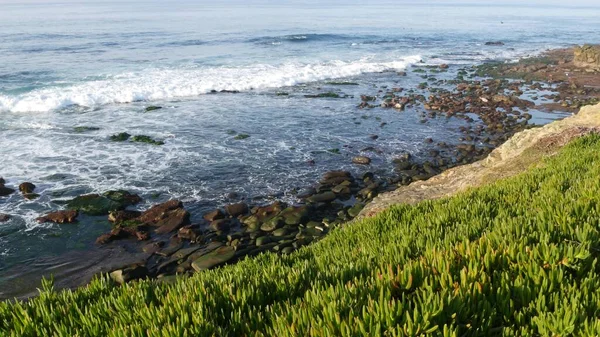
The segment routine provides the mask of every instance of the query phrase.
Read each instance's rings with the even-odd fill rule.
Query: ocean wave
[[[156,69],[133,73],[125,73],[99,80],[89,81],[68,86],[43,88],[18,95],[0,95],[0,111],[23,112],[44,112],[62,109],[72,106],[93,107],[109,104],[142,101],[150,101],[198,96],[215,90],[246,91],[256,89],[265,89],[290,86],[329,79],[340,78],[387,70],[401,70],[421,60],[421,56],[411,56],[388,62],[375,62],[371,60],[345,61],[336,60],[322,63],[289,63],[275,66],[263,64],[241,67],[184,68],[161,70]]]
[[[352,38],[352,37],[348,35],[338,34],[290,34],[292,35],[274,36],[267,36],[249,39],[248,42],[261,45],[277,45],[283,42],[294,43],[300,43],[320,41],[333,41],[348,40]]]

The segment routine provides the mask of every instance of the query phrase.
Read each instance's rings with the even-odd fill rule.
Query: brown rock
[[[2,213],[0,213],[0,223],[8,221],[11,218],[10,215]]]
[[[179,208],[174,210],[167,212],[163,218],[154,225],[158,227],[155,233],[161,234],[168,233],[176,230],[185,225],[189,224],[190,214],[184,208]]]
[[[78,215],[78,211],[74,210],[66,210],[62,211],[58,211],[49,213],[47,215],[37,218],[37,221],[40,223],[50,222],[59,223],[71,223],[75,222]]]
[[[29,182],[24,182],[19,185],[19,189],[23,195],[34,193],[33,192],[36,187],[35,185]]]
[[[215,209],[215,210],[205,214],[203,217],[205,220],[209,221],[213,222],[212,221],[224,218],[225,216],[221,210],[219,209]]]
[[[164,203],[160,204],[154,206],[142,213],[142,215],[138,219],[140,222],[152,225],[154,225],[164,218],[169,211],[184,207],[180,200],[171,200]]]
[[[129,238],[135,238],[140,241],[143,241],[149,239],[149,234],[136,228],[115,228],[108,233],[104,234],[97,238],[96,243],[99,244],[105,244],[111,242],[115,240]]]
[[[210,226],[216,231],[225,231],[229,230],[230,226],[230,223],[228,219],[220,219],[212,222],[211,222]]]
[[[225,211],[226,209],[227,213],[233,217],[238,217],[236,216],[242,215],[248,212],[248,205],[244,203],[238,203],[236,204],[232,204],[225,206]]]
[[[115,223],[121,223],[125,221],[132,220],[140,216],[141,212],[137,211],[127,210],[121,210],[117,211],[114,211],[110,213],[109,212],[108,219],[109,221]]]
[[[191,225],[189,225],[183,227],[179,229],[178,234],[178,238],[183,239],[189,240],[193,242],[196,242],[201,236],[196,230],[195,226]]]

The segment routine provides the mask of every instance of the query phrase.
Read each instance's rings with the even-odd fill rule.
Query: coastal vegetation
[[[600,252],[599,214],[600,210],[600,135],[591,135],[576,140],[551,157],[520,175],[447,198],[421,202],[415,205],[396,205],[375,217],[352,222],[336,229],[323,239],[287,255],[265,254],[217,269],[204,270],[191,276],[174,276],[117,285],[104,276],[77,290],[55,291],[50,280],[44,282],[39,296],[26,301],[0,302],[0,335],[15,336],[237,336],[244,335],[295,336],[408,336],[425,335],[456,336],[600,335],[600,294],[596,291],[600,286],[598,259]]]

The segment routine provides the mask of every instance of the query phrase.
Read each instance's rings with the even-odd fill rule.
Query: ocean
[[[194,219],[229,202],[243,200],[257,204],[275,200],[294,202],[294,191],[311,185],[327,170],[346,169],[359,174],[369,169],[383,175],[392,170],[391,160],[405,151],[417,157],[429,150],[422,140],[431,137],[450,144],[457,143],[464,120],[432,119],[422,124],[420,112],[357,108],[362,94],[372,95],[392,87],[413,88],[424,80],[409,71],[417,66],[448,64],[454,71],[490,61],[512,61],[550,49],[600,41],[600,7],[484,3],[393,1],[314,1],[302,2],[250,1],[123,1],[10,1],[0,3],[0,176],[13,188],[25,180],[35,183],[40,198],[28,201],[18,193],[0,199],[0,212],[12,215],[8,222],[0,223],[0,287],[21,282],[26,275],[48,275],[72,258],[72,253],[92,250],[95,237],[111,227],[106,220],[88,219],[72,225],[38,224],[35,217],[60,208],[62,202],[81,194],[124,188],[145,198],[140,208],[175,197],[185,202]],[[110,136],[123,132],[163,140],[164,145],[109,141]],[[351,158],[368,150],[373,162],[369,168],[353,166]],[[566,115],[534,111],[532,123],[543,124]],[[341,98],[305,96],[334,92]],[[500,40],[501,46],[485,45]],[[145,111],[151,105],[162,109]],[[236,139],[241,133],[249,138]]]

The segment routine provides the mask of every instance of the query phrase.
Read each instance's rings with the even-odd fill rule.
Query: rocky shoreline
[[[428,137],[423,140],[430,150],[426,159],[417,159],[407,153],[394,159],[395,171],[381,175],[369,171],[357,177],[348,171],[329,171],[314,185],[296,193],[297,203],[289,204],[279,201],[269,204],[233,203],[203,214],[202,221],[192,223],[190,215],[180,200],[172,200],[155,205],[143,211],[134,210],[141,199],[138,195],[120,190],[79,196],[65,203],[64,209],[40,216],[37,221],[66,224],[75,222],[81,213],[110,221],[113,229],[97,238],[96,244],[103,247],[125,244],[132,251],[143,256],[142,261],[109,270],[111,278],[118,283],[149,277],[167,281],[176,275],[194,273],[268,251],[280,254],[288,254],[303,246],[318,240],[335,228],[357,217],[366,205],[379,195],[419,181],[425,181],[449,169],[481,160],[516,133],[532,127],[530,109],[541,109],[553,111],[575,111],[582,106],[598,103],[600,96],[600,68],[598,47],[586,46],[573,49],[554,50],[537,57],[522,60],[517,63],[486,63],[477,67],[459,68],[456,78],[440,80],[435,75],[447,71],[448,65],[414,67],[409,70],[420,74],[424,81],[415,88],[392,88],[363,94],[356,106],[365,111],[377,108],[394,109],[400,113],[409,108],[420,113],[422,124],[436,118],[461,118],[468,124],[460,129],[463,135],[455,147]],[[24,198],[36,198],[34,183],[25,182],[17,186]],[[354,164],[371,168],[371,158],[362,154],[351,159]],[[4,179],[0,178],[0,197],[16,193],[16,189],[6,185]],[[133,141],[141,141],[160,146],[157,140],[134,137]],[[130,134],[119,134],[115,141],[129,140]],[[9,220],[10,214],[0,214],[0,222]],[[329,99],[346,98],[345,94],[334,97],[330,95]],[[399,77],[407,75],[400,71]],[[377,149],[362,149],[367,152]],[[161,109],[153,106],[150,110]]]

